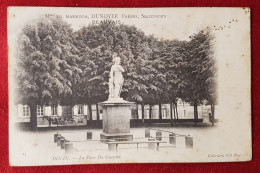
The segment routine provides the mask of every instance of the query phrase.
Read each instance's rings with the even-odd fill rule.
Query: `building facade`
[[[88,121],[89,120],[102,120],[102,112],[103,114],[102,106],[96,105],[91,105],[92,115],[92,119],[91,119],[89,109],[87,105],[80,104],[73,106],[63,106],[59,105],[49,106],[37,106],[37,126],[40,127],[68,126],[86,126]],[[175,109],[175,119],[194,119],[194,108],[190,104],[180,101],[178,101],[177,105],[177,109]],[[31,114],[29,106],[20,104],[17,107],[17,116],[15,122],[30,122],[30,118]],[[142,109],[141,105],[133,105],[131,109],[131,119],[142,119]],[[210,106],[201,105],[203,106],[198,106],[198,118],[202,119],[211,112]],[[171,119],[170,104],[162,104],[161,111],[162,109],[162,119]],[[153,105],[151,111],[151,119],[159,119],[159,105]],[[144,119],[150,119],[149,114],[150,116],[150,106],[145,104],[144,109]],[[173,119],[174,117],[174,108],[173,110]]]

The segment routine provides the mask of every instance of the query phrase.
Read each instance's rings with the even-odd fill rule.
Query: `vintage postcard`
[[[61,165],[115,163],[166,163],[189,162],[219,162],[250,161],[252,156],[251,119],[251,75],[250,8],[77,8],[55,7],[8,7],[8,38],[9,112],[9,158],[11,166]]]

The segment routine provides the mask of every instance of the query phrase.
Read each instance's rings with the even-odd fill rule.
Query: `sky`
[[[70,24],[75,31],[86,25],[92,24],[93,20],[103,20],[101,19],[93,19],[91,14],[117,14],[119,18],[114,18],[111,20],[120,20],[121,23],[129,25],[134,25],[143,31],[148,35],[153,35],[158,38],[167,39],[189,40],[189,36],[197,32],[201,29],[207,27],[214,29],[221,26],[225,26],[228,27],[230,21],[234,20],[234,17],[226,15],[229,10],[228,8],[159,8],[98,8],[63,8],[59,7],[51,8],[36,7],[32,8],[25,8],[21,7],[14,10],[9,9],[9,18],[12,18],[12,21],[16,22],[18,28],[21,28],[26,22],[39,17],[44,17],[47,15],[52,14],[56,16],[54,17],[60,16],[67,22]],[[163,18],[142,18],[142,15],[161,15],[166,16]],[[88,16],[88,18],[67,18],[66,15],[75,15]],[[122,15],[126,16],[131,15],[140,18],[123,18]],[[15,18],[10,14],[15,14]]]

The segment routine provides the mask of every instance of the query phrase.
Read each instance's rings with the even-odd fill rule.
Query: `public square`
[[[175,125],[175,127],[151,127],[131,128],[129,133],[133,134],[133,141],[148,141],[148,137],[145,137],[145,129],[150,128],[150,138],[156,138],[156,131],[158,130],[162,131],[162,141],[167,143],[160,143],[158,151],[156,147],[153,149],[149,149],[147,143],[139,144],[137,149],[137,144],[118,144],[118,151],[109,151],[108,144],[100,141],[100,134],[102,133],[102,129],[87,129],[59,130],[44,130],[35,132],[29,131],[17,131],[16,141],[19,141],[19,145],[15,145],[15,149],[13,152],[17,152],[17,157],[21,157],[21,165],[30,163],[31,164],[41,164],[45,165],[51,163],[57,165],[67,163],[73,164],[94,163],[100,163],[104,162],[111,163],[118,162],[118,159],[123,160],[126,162],[131,162],[131,160],[125,160],[129,158],[139,157],[144,162],[148,162],[151,156],[153,156],[152,160],[156,162],[155,156],[158,156],[158,162],[160,162],[160,155],[167,153],[172,161],[181,160],[182,157],[187,159],[188,155],[192,156],[197,152],[203,150],[203,146],[206,144],[210,144],[211,139],[214,146],[214,140],[209,138],[212,136],[217,135],[218,131],[218,125],[213,126],[208,123],[203,123],[196,126],[192,124],[180,125]],[[65,149],[61,149],[61,146],[57,146],[57,143],[54,143],[54,136],[57,132],[63,136],[67,140],[73,143],[73,154],[65,154]],[[169,132],[172,132],[178,135],[191,135],[193,142],[193,148],[186,148],[185,143],[185,137],[182,136],[176,137],[176,145],[170,144],[169,141]],[[92,139],[87,139],[87,132],[92,132]],[[32,158],[35,158],[34,163],[31,162]],[[31,161],[27,163],[27,159]]]

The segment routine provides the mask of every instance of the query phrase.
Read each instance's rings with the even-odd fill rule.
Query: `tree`
[[[177,119],[178,117],[177,106],[178,92],[181,91],[181,88],[183,84],[183,80],[181,80],[180,76],[182,75],[181,71],[181,67],[183,60],[183,55],[181,50],[182,42],[175,40],[169,41],[171,40],[167,40],[166,39],[165,44],[167,44],[166,48],[163,51],[163,56],[165,64],[165,68],[168,69],[165,71],[166,77],[166,85],[165,90],[167,91],[164,91],[165,95],[164,98],[166,103],[170,103],[170,110],[171,120],[173,119],[173,115],[174,113],[174,118],[175,120],[177,114]],[[171,125],[173,125],[173,122],[171,121]],[[175,116],[175,111],[176,113],[176,115]],[[174,107],[174,112],[173,110]]]
[[[214,118],[214,108],[217,101],[216,86],[216,63],[213,52],[213,37],[210,30],[204,29],[191,36],[189,41],[169,40],[160,40],[152,36],[148,36],[142,31],[133,26],[123,25],[118,25],[105,23],[98,25],[92,25],[86,26],[77,31],[73,32],[70,26],[65,22],[59,19],[39,19],[26,25],[20,35],[18,42],[19,48],[17,57],[17,76],[19,97],[18,102],[24,104],[28,104],[31,108],[31,122],[33,127],[37,127],[36,105],[50,105],[59,104],[64,105],[87,104],[89,109],[90,117],[92,121],[92,110],[91,105],[96,103],[97,111],[97,117],[99,116],[97,103],[107,100],[108,94],[108,82],[110,69],[112,65],[112,55],[116,54],[121,57],[121,63],[125,70],[124,75],[124,83],[121,95],[124,99],[135,102],[141,105],[142,109],[142,120],[144,125],[144,108],[146,104],[150,106],[149,116],[151,119],[152,106],[159,104],[159,119],[162,119],[162,104],[170,103],[171,111],[171,118],[173,123],[173,117],[178,119],[177,103],[177,99],[181,99],[188,102],[194,106],[194,120],[198,119],[198,115],[197,106],[204,101],[207,100],[211,106],[213,116]]]
[[[131,26],[107,24],[103,24],[96,26],[96,25],[85,27],[78,31],[76,34],[75,44],[81,52],[82,62],[80,63],[83,74],[80,87],[82,95],[85,99],[85,102],[91,102],[91,104],[100,101],[105,98],[107,98],[108,90],[108,76],[112,63],[112,56],[114,53],[118,54],[121,58],[122,65],[125,69],[124,78],[125,78],[124,85],[122,89],[122,97],[130,101],[133,101],[142,105],[142,118],[144,123],[144,98],[148,93],[147,89],[149,84],[148,80],[152,80],[153,76],[150,72],[151,72],[148,58],[151,52],[144,33]]]
[[[186,81],[185,92],[184,96],[187,101],[193,104],[194,108],[194,118],[198,120],[198,112],[197,107],[203,100],[208,99],[212,99],[211,94],[213,94],[215,89],[216,80],[215,71],[216,73],[215,66],[215,60],[213,54],[213,45],[212,41],[214,38],[211,34],[210,30],[204,29],[195,34],[190,37],[191,39],[186,45],[186,60],[187,64],[185,65],[184,72]],[[196,125],[196,120],[195,123]]]
[[[58,19],[42,19],[42,18],[31,22],[26,25],[21,32],[18,40],[17,63],[16,75],[18,99],[18,103],[27,104],[30,106],[31,112],[31,126],[34,131],[37,127],[36,105],[49,105],[58,104],[64,96],[68,96],[72,94],[72,90],[71,88],[72,84],[71,80],[73,75],[81,72],[74,60],[78,58],[78,57],[74,55],[77,50],[71,42],[71,36],[72,30],[68,24]]]

